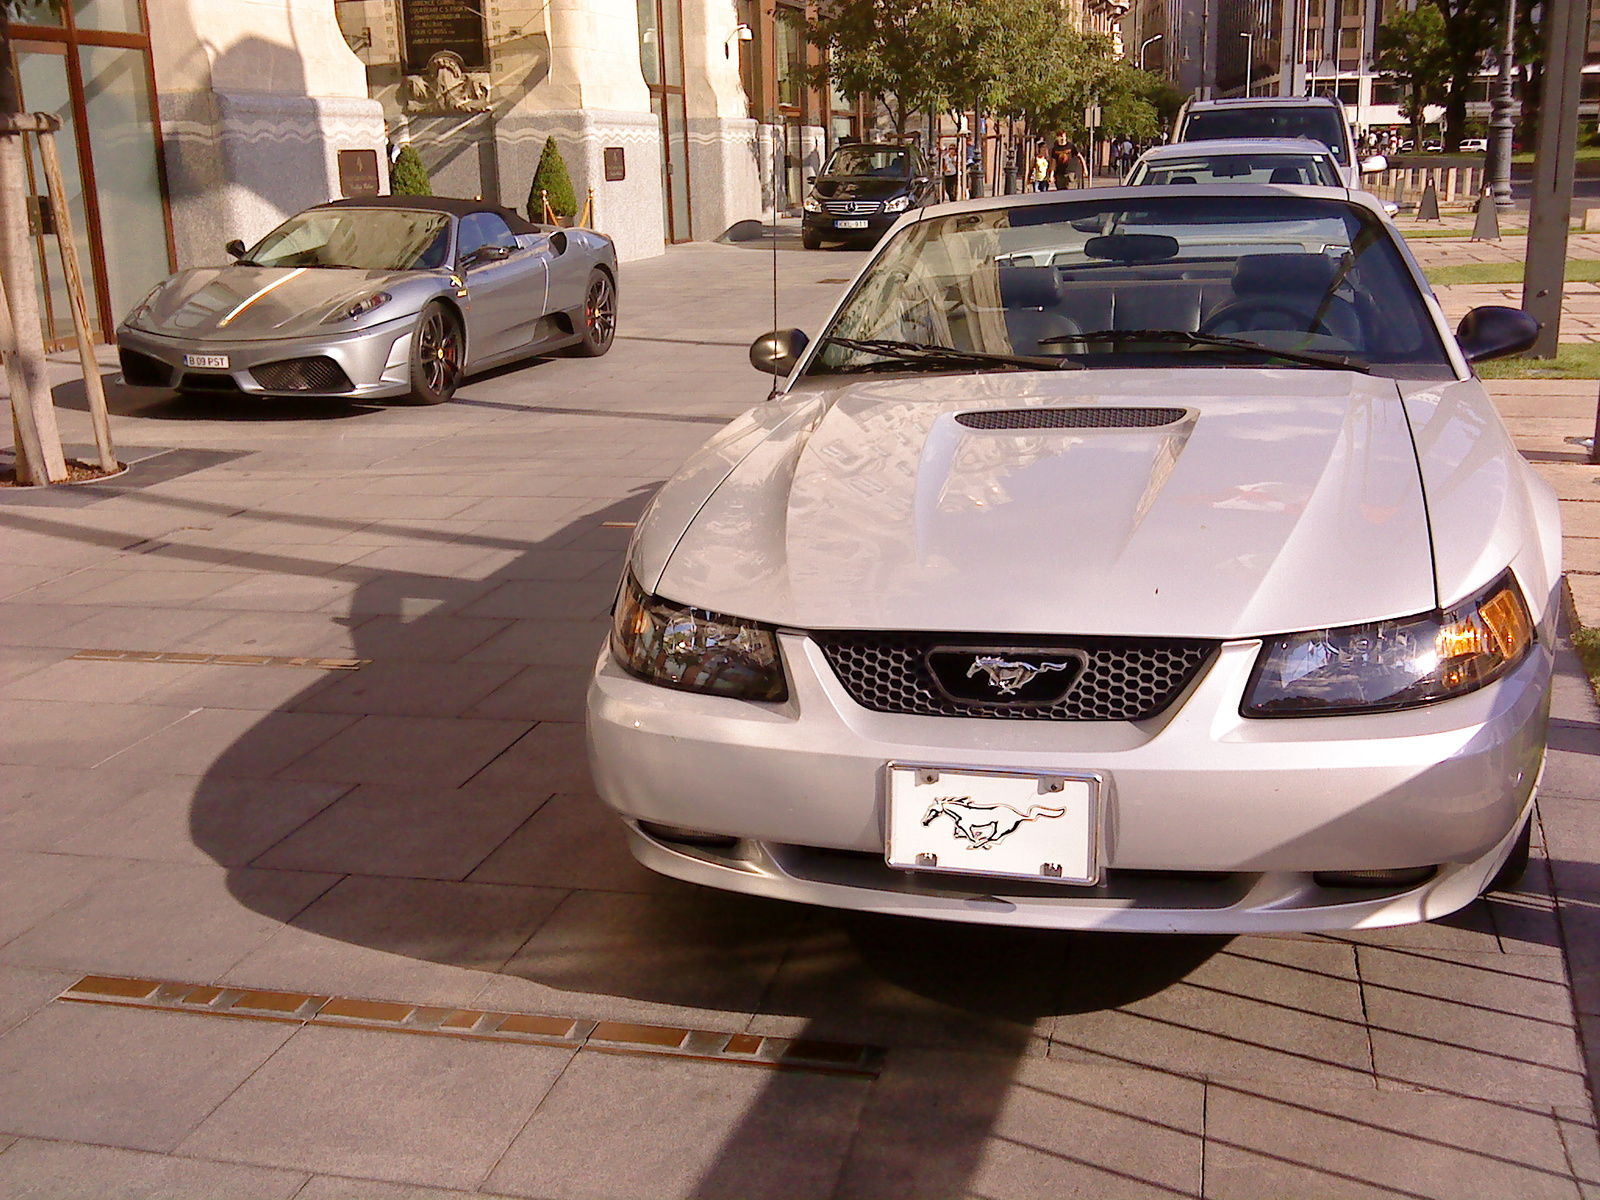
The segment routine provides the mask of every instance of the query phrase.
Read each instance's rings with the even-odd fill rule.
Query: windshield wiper
[[[1178,330],[1103,330],[1085,333],[1058,335],[1038,339],[1040,345],[1128,341],[1161,342],[1249,351],[1305,365],[1367,373],[1371,371],[1370,364],[1360,357],[1343,353],[1280,349],[1247,339]]]
[[[1064,358],[1002,354],[958,349],[931,344],[885,339],[858,339],[827,336],[821,339],[825,343],[860,352],[882,355],[893,362],[859,364],[837,369],[842,371],[883,369],[902,362],[939,367],[1006,366],[1051,370],[1079,370],[1083,365]]]

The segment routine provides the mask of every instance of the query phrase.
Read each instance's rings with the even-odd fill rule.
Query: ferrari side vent
[[[150,356],[124,348],[119,350],[120,367],[125,383],[131,386],[164,388],[170,386],[172,381],[172,369],[166,364]]]
[[[353,385],[339,364],[327,356],[312,356],[264,364],[251,368],[251,375],[261,387],[277,392],[332,393],[347,392],[353,389]]]
[[[983,410],[957,414],[956,421],[965,427],[986,430],[1013,430],[1083,428],[1156,428],[1178,423],[1189,411],[1182,408],[1082,407],[1044,407],[1042,408]]]

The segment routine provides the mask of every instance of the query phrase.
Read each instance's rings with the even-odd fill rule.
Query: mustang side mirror
[[[1372,155],[1360,162],[1360,174],[1372,174],[1381,173],[1389,169],[1386,157],[1382,155]]]
[[[1526,350],[1534,343],[1541,329],[1540,323],[1523,310],[1504,306],[1480,306],[1469,311],[1463,318],[1457,330],[1458,343],[1467,361],[1473,363],[1506,356]]]
[[[749,356],[752,365],[758,370],[778,376],[787,376],[793,369],[809,342],[808,336],[800,329],[774,330],[756,339],[750,347]]]
[[[233,239],[225,244],[224,249],[227,254],[234,259],[240,259],[245,257],[247,252],[247,248],[241,239]]]

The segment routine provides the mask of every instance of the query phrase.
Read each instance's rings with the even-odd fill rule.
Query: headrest
[[[1279,166],[1272,170],[1269,180],[1269,184],[1298,184],[1302,182],[1301,173],[1298,168],[1287,166]]]
[[[1234,295],[1259,294],[1306,294],[1317,296],[1328,291],[1339,267],[1339,261],[1325,254],[1263,254],[1244,256],[1236,261],[1231,284]]]
[[[1002,306],[1009,309],[1055,307],[1059,300],[1059,277],[1054,267],[1021,267],[1001,266],[998,271],[1000,295]]]
[[[1197,185],[1197,180],[1195,177],[1186,175],[1171,177],[1168,181],[1168,185]]]

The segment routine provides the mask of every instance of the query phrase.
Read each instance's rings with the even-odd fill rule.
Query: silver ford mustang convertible
[[[1516,453],[1470,363],[1527,348],[1537,328],[1520,310],[1480,307],[1454,333],[1378,201],[1339,188],[1213,186],[1106,190],[964,202],[908,215],[865,268],[814,341],[791,329],[758,340],[752,360],[788,378],[778,396],[724,428],[660,490],[638,528],[587,704],[593,770],[601,796],[625,818],[636,856],[654,870],[714,887],[873,912],[1064,929],[1239,932],[1363,928],[1440,918],[1522,872],[1546,735],[1561,552],[1556,498]]]
[[[530,224],[509,211],[477,201],[407,196],[340,201],[308,209],[284,222],[253,248],[230,242],[231,266],[183,271],[162,283],[128,316],[116,333],[126,383],[175,389],[184,393],[317,396],[436,403],[449,400],[464,374],[530,355],[565,350],[593,356],[609,350],[616,324],[616,255],[611,239],[588,229],[562,230]]]

